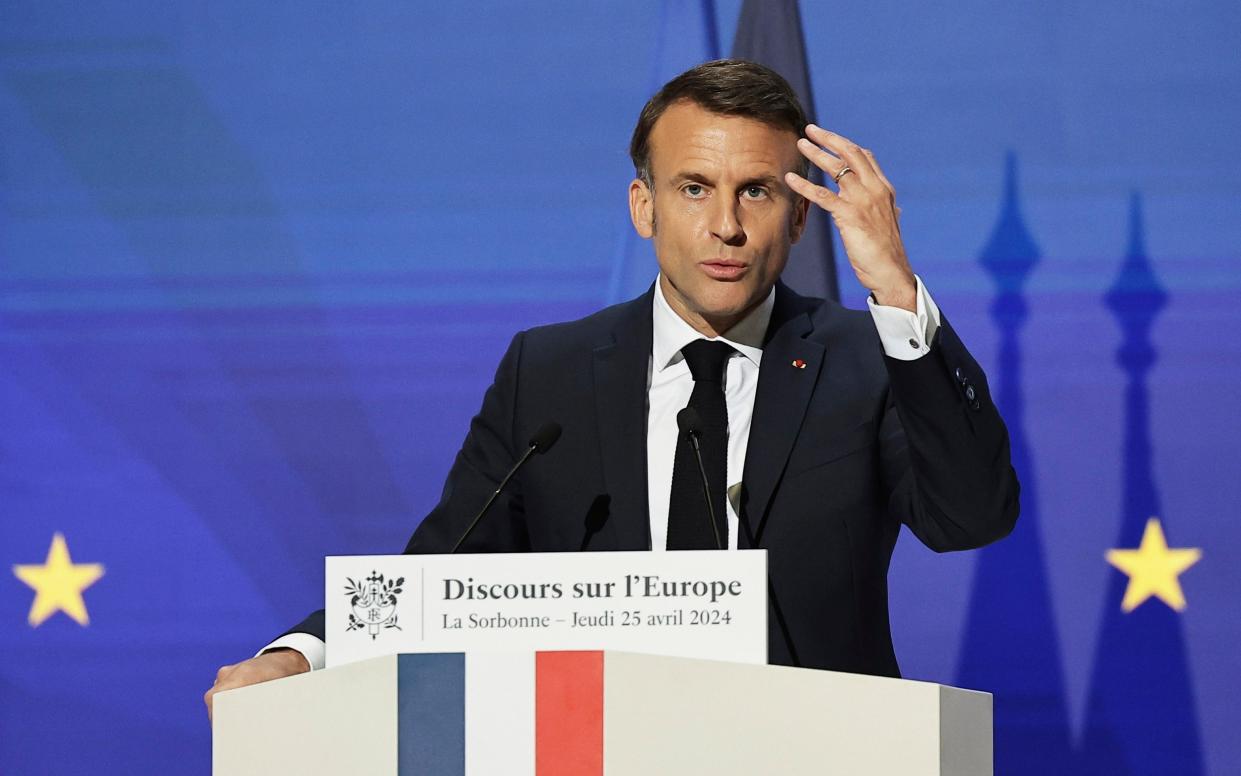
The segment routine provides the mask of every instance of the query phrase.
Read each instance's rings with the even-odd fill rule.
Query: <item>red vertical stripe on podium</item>
[[[603,776],[603,653],[598,651],[582,652],[541,652],[536,654],[536,776]]]

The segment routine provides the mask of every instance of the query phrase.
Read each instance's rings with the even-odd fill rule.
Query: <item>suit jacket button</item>
[[[960,384],[964,385],[966,382],[966,378],[962,370],[959,367],[954,370],[954,374],[956,379]]]
[[[966,384],[964,393],[966,398],[971,404],[971,406],[977,404],[977,394],[973,384]]]

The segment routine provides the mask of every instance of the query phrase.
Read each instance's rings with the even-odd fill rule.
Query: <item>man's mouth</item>
[[[722,259],[712,259],[700,263],[699,266],[708,277],[716,280],[727,281],[740,279],[748,270],[748,265],[741,261]]]

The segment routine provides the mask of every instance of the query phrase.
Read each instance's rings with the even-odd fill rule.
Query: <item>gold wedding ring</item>
[[[837,184],[847,174],[854,172],[849,166],[845,166],[838,172],[832,177]]]

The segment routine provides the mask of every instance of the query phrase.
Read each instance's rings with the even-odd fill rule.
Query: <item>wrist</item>
[[[307,658],[301,653],[296,650],[286,647],[279,647],[263,652],[263,657],[270,657],[274,662],[278,662],[287,669],[288,673],[301,673],[311,671],[311,666]]]
[[[917,286],[915,277],[911,273],[909,276],[894,284],[872,289],[872,294],[877,305],[900,308],[912,312],[917,312]]]

